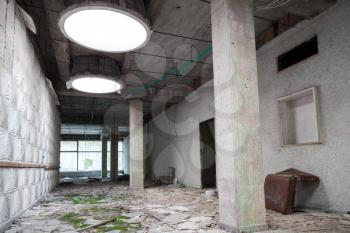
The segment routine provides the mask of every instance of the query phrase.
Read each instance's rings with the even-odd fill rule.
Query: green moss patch
[[[65,195],[65,199],[70,201],[74,204],[99,204],[104,203],[103,200],[105,199],[106,195],[102,194],[96,195],[85,195],[71,194],[67,194],[69,195]]]
[[[94,207],[81,209],[80,211],[86,214],[89,213],[95,213],[108,212],[112,212],[113,210],[109,208],[106,208],[95,206]]]
[[[67,222],[73,226],[73,227],[77,229],[84,228],[90,225],[85,224],[86,220],[86,219],[81,218],[79,215],[73,212],[69,212],[61,215],[60,220]]]
[[[115,217],[115,219],[116,220],[107,225],[98,227],[96,232],[98,233],[102,233],[115,230],[118,230],[122,232],[135,232],[141,228],[141,227],[139,223],[129,223],[125,222],[125,220],[130,218],[123,216],[119,216]]]

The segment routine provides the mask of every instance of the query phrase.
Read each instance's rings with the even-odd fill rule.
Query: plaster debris
[[[184,212],[188,212],[190,210],[188,208],[181,206],[173,206],[168,208],[171,210]]]
[[[176,224],[181,222],[190,217],[190,215],[188,214],[176,213],[178,214],[174,214],[170,215],[163,219],[163,221],[164,221],[171,224]]]
[[[51,193],[36,206],[25,212],[6,233],[29,232],[55,232],[76,233],[80,232],[97,233],[105,232],[116,233],[132,232],[139,233],[226,233],[217,226],[218,216],[218,201],[217,197],[208,202],[204,190],[189,188],[178,188],[172,185],[170,186],[150,187],[139,193],[135,193],[124,184],[113,184],[104,182],[100,183],[76,184],[68,186],[61,186]],[[326,212],[306,210],[286,216],[270,211],[266,212],[270,233],[314,232],[331,233],[343,233],[350,232],[350,219],[348,214],[324,213]]]

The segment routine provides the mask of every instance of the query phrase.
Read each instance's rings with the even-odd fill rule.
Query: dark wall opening
[[[201,159],[200,157],[201,163],[201,178],[202,188],[211,188],[216,187],[216,165],[215,158],[216,154],[215,149],[215,132],[214,119],[210,119],[210,120],[200,123],[200,151]]]
[[[317,35],[309,40],[299,45],[287,52],[279,56],[277,60],[278,64],[278,71],[281,71],[302,61],[314,55],[318,54],[318,40]]]

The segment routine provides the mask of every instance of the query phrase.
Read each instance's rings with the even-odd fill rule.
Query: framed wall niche
[[[320,124],[319,103],[318,90],[315,86],[278,99],[279,117],[280,117],[281,145],[282,147],[293,146],[317,144],[321,144],[322,142]]]

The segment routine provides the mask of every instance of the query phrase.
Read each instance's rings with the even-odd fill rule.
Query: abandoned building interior
[[[350,232],[350,0],[0,0],[0,232],[155,232],[271,232],[280,233],[303,232],[341,233]]]

